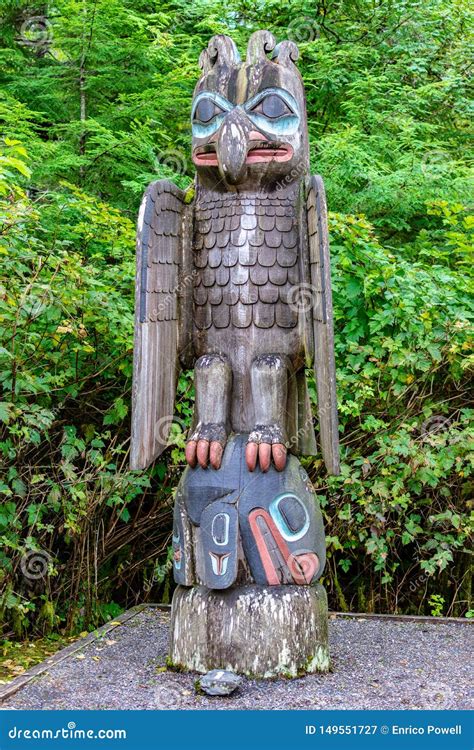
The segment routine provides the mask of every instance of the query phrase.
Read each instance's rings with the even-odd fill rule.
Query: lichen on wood
[[[308,586],[267,586],[251,584],[214,592],[200,585],[192,588],[177,587],[173,599],[170,634],[170,659],[174,666],[202,673],[218,668],[234,671],[254,678],[295,677],[308,673],[329,671],[330,665],[328,641],[326,590],[319,584]]]

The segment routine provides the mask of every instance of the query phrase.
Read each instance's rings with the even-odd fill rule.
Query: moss
[[[185,204],[191,204],[194,199],[195,195],[195,189],[193,184],[187,188],[187,189],[185,193],[184,200]]]
[[[51,656],[57,651],[73,642],[75,638],[45,637],[36,640],[20,642],[3,641],[0,646],[0,684],[3,682],[8,682],[22,674],[27,670]]]
[[[172,661],[171,657],[167,656],[165,661],[167,669],[174,672],[180,673],[184,673],[188,671],[185,667],[185,666],[181,664],[175,663]]]
[[[331,664],[330,663],[330,657],[329,653],[327,649],[319,645],[314,655],[307,660],[306,664],[305,669],[307,673],[313,673],[315,672],[326,673],[330,671]]]

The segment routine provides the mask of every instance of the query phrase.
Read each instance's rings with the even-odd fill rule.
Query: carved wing
[[[151,184],[145,192],[140,209],[137,232],[134,363],[132,402],[132,427],[130,464],[132,469],[146,468],[166,448],[173,417],[177,377],[179,369],[180,301],[178,294],[180,275],[184,254],[184,193],[168,180],[160,180]]]
[[[328,472],[336,475],[340,472],[339,459],[338,418],[337,410],[333,326],[333,314],[330,269],[330,259],[327,222],[327,212],[324,185],[321,177],[317,175],[310,178],[307,193],[307,210],[310,274],[314,297],[314,303],[312,311],[312,321],[314,345],[314,366],[318,398],[319,428],[322,453]]]

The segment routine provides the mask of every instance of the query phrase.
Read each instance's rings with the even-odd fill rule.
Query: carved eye
[[[284,116],[293,114],[293,113],[281,97],[275,94],[269,94],[251,111],[262,114],[266,117],[272,119],[276,119]]]
[[[208,98],[202,98],[199,102],[194,113],[194,120],[199,121],[203,123],[208,123],[217,115],[222,113],[223,111],[220,107],[215,104],[215,102]]]

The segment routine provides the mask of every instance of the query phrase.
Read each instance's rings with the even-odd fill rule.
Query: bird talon
[[[197,443],[195,440],[191,440],[186,444],[185,455],[186,461],[191,468],[195,468],[197,461],[197,454],[196,456]]]
[[[197,444],[197,459],[199,464],[203,469],[207,468],[209,455],[209,440],[200,439]]]
[[[220,469],[222,458],[227,436],[224,424],[216,424],[210,423],[199,425],[192,434],[187,443],[185,453],[187,463],[191,468],[195,468],[197,464],[205,470],[210,464],[213,469]]]
[[[258,462],[263,473],[269,471],[272,460],[277,471],[281,471],[285,468],[287,455],[287,449],[284,442],[284,438],[282,430],[276,425],[265,426],[261,425],[257,425],[255,429],[250,433],[246,448],[246,461],[249,471],[254,471]]]
[[[223,452],[224,449],[220,442],[216,441],[210,442],[210,463],[212,467],[216,470],[220,468]]]

